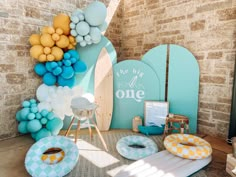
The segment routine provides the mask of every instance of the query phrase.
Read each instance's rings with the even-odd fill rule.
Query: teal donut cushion
[[[127,136],[122,138],[117,142],[116,147],[116,148],[120,155],[128,159],[133,160],[137,160],[151,155],[157,152],[158,150],[158,148],[155,142],[152,140],[146,137],[141,136],[137,136],[133,135],[134,136]],[[141,147],[142,148],[137,148],[137,147]]]
[[[79,158],[79,151],[75,143],[68,138],[67,138],[63,136],[51,136],[39,140],[39,141],[32,145],[28,152],[27,152],[25,160],[25,165],[26,169],[31,176],[36,177],[60,177],[64,176],[70,172],[75,166]],[[41,157],[44,152],[51,148],[60,148],[65,152],[65,156],[61,162],[52,165],[45,163],[41,160]]]

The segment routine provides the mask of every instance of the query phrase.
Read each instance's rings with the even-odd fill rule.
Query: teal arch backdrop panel
[[[76,78],[76,85],[81,85],[79,86],[83,87],[84,91],[88,93],[94,93],[94,72],[97,60],[102,48],[105,47],[110,56],[113,65],[114,64],[117,62],[117,55],[114,47],[112,44],[106,37],[102,36],[100,43],[91,45],[87,45],[86,47],[79,47],[77,44],[77,50],[79,53],[81,60],[85,62],[86,63],[88,68],[86,72],[82,74],[77,75]]]
[[[170,45],[169,62],[168,88],[168,100],[170,104],[170,113],[178,114],[182,114],[186,116],[190,119],[190,133],[196,133],[197,129],[197,120],[198,104],[199,82],[199,67],[197,61],[191,52],[189,52],[186,48],[176,45]]]
[[[132,129],[132,120],[134,116],[139,116],[144,117],[144,100],[160,100],[159,90],[159,86],[155,84],[160,82],[156,74],[151,67],[144,63],[140,61],[134,60],[127,60],[119,63],[113,66],[114,88],[113,117],[112,119],[111,128],[115,128]]]
[[[160,101],[164,101],[165,99],[166,78],[166,68],[167,50],[167,45],[160,45],[156,47],[155,47],[150,50],[142,57],[142,61],[150,66],[155,72],[160,82],[158,83],[152,83],[154,84],[158,84],[160,97]]]

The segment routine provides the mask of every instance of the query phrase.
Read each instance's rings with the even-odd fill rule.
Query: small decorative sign
[[[165,125],[165,120],[169,112],[169,104],[168,102],[150,101],[145,101],[144,109],[144,113],[145,117],[144,122],[145,126],[156,126],[163,127],[161,126]]]

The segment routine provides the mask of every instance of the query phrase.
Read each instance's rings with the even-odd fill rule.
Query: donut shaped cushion
[[[120,155],[128,159],[133,160],[137,160],[148,156],[153,154],[157,152],[158,150],[156,143],[150,139],[146,137],[140,136],[127,136],[122,138],[117,142],[116,147],[116,148]]]
[[[167,150],[173,154],[183,158],[190,159],[202,159],[206,158],[211,155],[212,151],[211,145],[206,141],[203,139],[193,135],[185,134],[173,134],[168,136],[167,136],[164,141],[164,145]]]
[[[27,152],[25,160],[25,165],[26,169],[31,176],[36,177],[44,177],[49,176],[56,177],[60,177],[64,176],[70,172],[75,166],[78,160],[79,156],[79,152],[77,147],[75,143],[68,138],[67,138],[63,136],[51,136],[39,140],[39,141],[32,145],[28,152]],[[63,150],[65,154],[64,158],[59,162],[55,164],[50,164],[46,163],[41,159],[44,152],[52,148],[59,148]]]

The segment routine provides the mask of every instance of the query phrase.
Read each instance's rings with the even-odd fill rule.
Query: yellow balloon
[[[48,54],[47,57],[47,61],[54,61],[55,60],[55,56],[51,54]]]
[[[40,39],[41,44],[45,47],[50,47],[54,46],[55,42],[53,40],[51,35],[46,33],[42,34],[42,35]]]
[[[47,56],[45,54],[41,54],[38,59],[39,62],[46,62]]]
[[[63,34],[63,30],[61,28],[57,28],[56,31],[57,34],[62,35]]]
[[[58,61],[62,59],[63,57],[64,52],[63,51],[61,48],[54,46],[56,47],[52,47],[51,51],[52,49],[51,54],[54,55],[56,61]]]
[[[50,54],[51,52],[51,48],[49,47],[44,47],[44,54]]]
[[[55,33],[55,29],[52,27],[46,26],[42,28],[41,33],[44,34],[46,33],[51,34]]]
[[[38,34],[32,34],[29,39],[30,44],[33,45],[40,45],[41,44],[40,41],[40,35]]]
[[[52,38],[54,41],[58,41],[60,38],[59,34],[55,33],[53,35],[52,33]]]
[[[65,48],[68,47],[69,43],[69,40],[67,36],[63,35],[61,35],[60,38],[56,43],[57,46],[61,48]]]
[[[31,47],[30,50],[30,56],[36,59],[38,59],[41,54],[43,54],[43,49],[44,49],[42,45],[35,45]]]
[[[60,14],[56,16],[55,16],[53,20],[53,26],[55,29],[60,28],[63,30],[63,34],[68,35],[70,34],[70,17],[68,15],[64,14]]]

